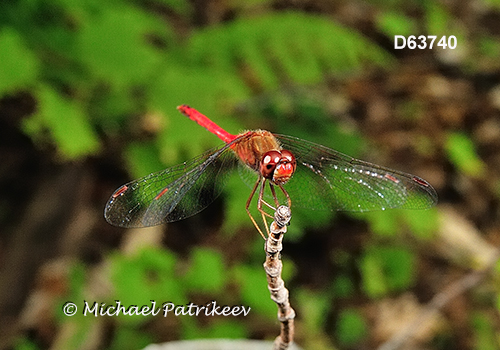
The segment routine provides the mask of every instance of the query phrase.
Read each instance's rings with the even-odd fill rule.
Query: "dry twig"
[[[270,226],[270,235],[265,242],[266,259],[264,266],[267,276],[269,290],[271,294],[271,298],[278,306],[278,319],[281,323],[281,331],[279,336],[275,339],[274,343],[273,350],[283,350],[288,349],[289,345],[293,342],[294,330],[294,324],[295,312],[289,302],[289,292],[285,287],[283,279],[281,277],[282,265],[280,253],[282,249],[282,241],[291,217],[291,212],[289,207],[285,206],[279,206],[275,213],[274,220]]]

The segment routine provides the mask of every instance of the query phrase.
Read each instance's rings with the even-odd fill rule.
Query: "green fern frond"
[[[192,35],[188,49],[188,59],[194,64],[220,70],[229,70],[240,74],[243,69],[250,70],[253,78],[259,82],[263,88],[275,88],[281,80],[302,84],[318,83],[327,75],[351,72],[370,62],[381,65],[388,64],[391,56],[366,38],[326,18],[299,13],[287,12],[255,18],[246,18],[224,25],[202,29]]]

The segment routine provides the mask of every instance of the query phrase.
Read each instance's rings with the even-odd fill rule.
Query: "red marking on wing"
[[[394,182],[395,183],[399,183],[400,181],[396,178],[393,176],[389,174],[385,174],[384,177]]]
[[[112,196],[112,198],[116,198],[124,193],[128,188],[128,186],[124,185],[122,186],[116,191],[115,192]]]
[[[412,180],[416,182],[420,185],[427,187],[429,187],[429,184],[427,182],[420,178],[416,176],[413,176]]]
[[[157,200],[162,196],[170,189],[166,188],[165,188],[153,199]]]

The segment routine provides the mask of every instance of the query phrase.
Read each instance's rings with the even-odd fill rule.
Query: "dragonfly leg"
[[[281,185],[278,185],[283,193],[286,197],[288,203],[288,207],[291,208],[291,203],[292,205],[290,197],[288,193],[283,187],[283,185],[279,184]],[[274,192],[273,195],[274,196],[275,196]]]
[[[263,198],[263,194],[265,189],[265,179],[262,184],[261,189],[259,193],[259,199],[258,208],[261,213],[262,214],[270,218],[274,219],[274,216],[266,212],[262,209],[262,204],[266,205],[268,207],[274,212],[279,205],[276,198],[275,199],[276,204],[277,204],[276,208],[271,205],[264,200]],[[274,190],[271,185],[271,191],[274,192]],[[275,193],[273,193],[273,196],[275,196]]]
[[[267,239],[251,214],[250,210],[249,209],[251,202],[252,199],[255,194],[256,191],[262,180],[262,179],[263,178],[259,177],[255,184],[247,201],[245,209],[251,220],[254,225],[265,241]]]
[[[273,218],[272,217],[272,216],[264,211],[262,208],[262,204],[264,203],[269,206],[270,206],[268,203],[263,200],[266,179],[262,183],[260,188],[258,202],[257,207],[261,214],[261,215],[267,232],[268,238],[270,234],[269,229],[267,223],[266,216]]]
[[[262,204],[266,205],[268,207],[272,210],[275,211],[276,209],[276,208],[272,206],[263,199],[262,200]],[[266,212],[264,214],[269,217],[272,217],[272,215],[271,215]]]
[[[276,207],[277,209],[279,206],[279,202],[276,194],[275,189],[272,183],[270,181],[269,183],[271,191]],[[284,189],[280,186],[280,187],[282,190]],[[276,210],[273,208],[272,208],[272,209]]]
[[[277,210],[276,209],[277,207],[276,208],[271,205],[268,203],[262,198],[261,203],[265,205],[273,211],[273,212]],[[266,212],[263,213],[263,214],[271,218],[272,218],[274,217]],[[264,191],[264,188],[261,190]],[[278,206],[280,205],[276,205]]]

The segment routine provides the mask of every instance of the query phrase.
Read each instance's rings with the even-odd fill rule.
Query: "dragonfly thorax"
[[[290,179],[294,172],[296,167],[296,162],[295,158],[291,152],[287,150],[283,150],[280,144],[276,138],[271,132],[263,130],[256,130],[252,131],[248,131],[238,135],[239,140],[231,147],[238,156],[242,162],[257,172],[263,177],[271,181],[278,186],[286,183]]]

